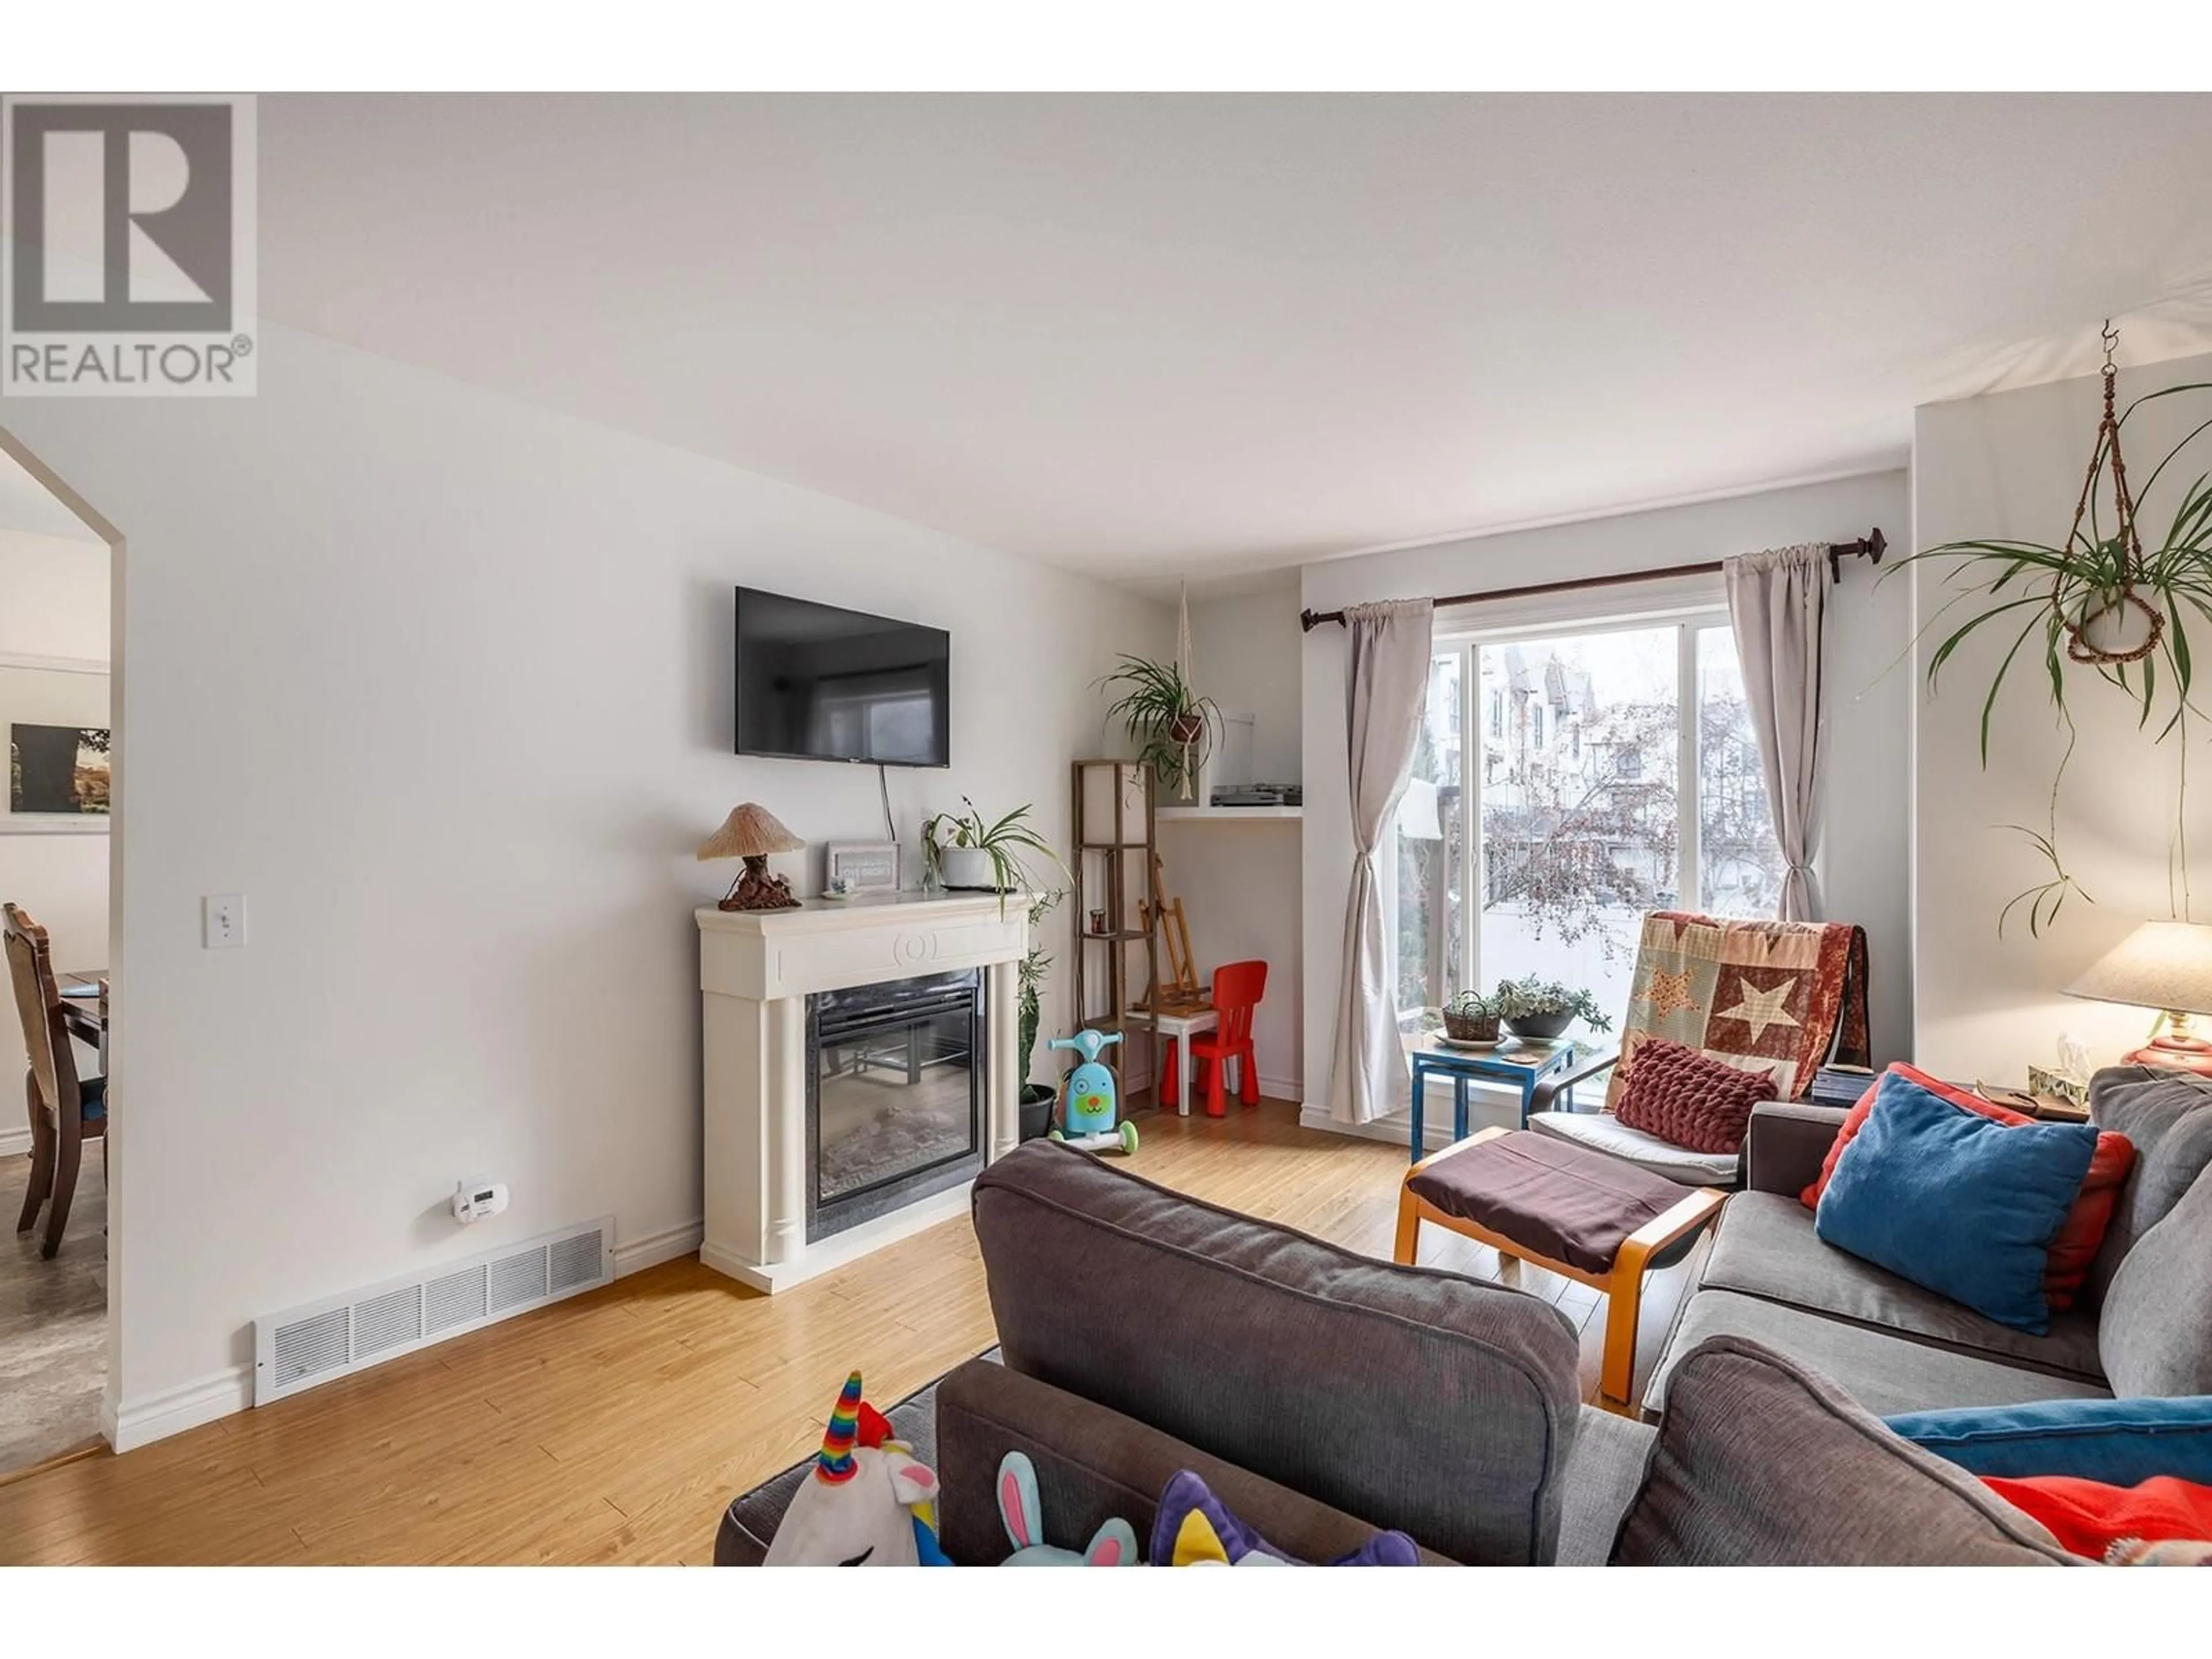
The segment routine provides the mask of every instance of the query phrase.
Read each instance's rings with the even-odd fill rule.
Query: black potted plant
[[[1516,1036],[1528,1040],[1549,1041],[1560,1037],[1578,1018],[1599,1033],[1611,1030],[1612,1023],[1587,989],[1571,988],[1559,982],[1532,978],[1501,981],[1492,1000],[1506,1025]]]
[[[1018,1103],[1018,1137],[1023,1142],[1042,1137],[1048,1132],[1057,1091],[1052,1085],[1030,1081],[1041,1022],[1041,987],[1052,959],[1037,942],[1042,921],[1063,896],[1056,890],[1041,895],[1033,901],[1027,914],[1030,943],[1027,953],[1018,966],[1018,1039],[1022,1059],[1022,1083]]]

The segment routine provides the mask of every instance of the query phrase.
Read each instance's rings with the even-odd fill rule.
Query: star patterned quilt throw
[[[1612,1109],[1632,1071],[1638,1047],[1654,1037],[1674,1041],[1746,1070],[1771,1073],[1774,1099],[1803,1097],[1823,1063],[1867,1065],[1867,945],[1864,931],[1853,924],[1720,919],[1680,912],[1655,912],[1644,917],[1620,1060],[1609,1080],[1605,1109]]]

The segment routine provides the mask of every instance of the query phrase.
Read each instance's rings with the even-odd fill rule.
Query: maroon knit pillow
[[[1674,1042],[1654,1038],[1639,1044],[1615,1112],[1617,1121],[1685,1149],[1708,1153],[1732,1153],[1740,1151],[1754,1104],[1771,1097],[1774,1085],[1769,1073],[1750,1072]]]

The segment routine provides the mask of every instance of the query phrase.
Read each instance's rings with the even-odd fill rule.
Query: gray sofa
[[[1284,1552],[1311,1560],[1346,1553],[1376,1527],[1405,1529],[1431,1561],[1502,1565],[2069,1562],[2047,1534],[1955,1469],[1901,1440],[1839,1389],[1757,1343],[1723,1334],[1677,1358],[1669,1409],[1656,1428],[1579,1404],[1577,1334],[1555,1309],[1516,1290],[1433,1269],[1397,1267],[1174,1194],[1064,1146],[1027,1144],[978,1177],[973,1210],[1001,1349],[961,1367],[890,1415],[939,1473],[942,1547],[956,1564],[992,1565],[1008,1553],[994,1496],[1000,1458],[1018,1448],[1036,1464],[1047,1542],[1077,1548],[1111,1515],[1148,1536],[1158,1494],[1176,1469],[1194,1468],[1248,1523]],[[735,1499],[720,1521],[717,1562],[758,1563],[805,1464]]]
[[[2014,1404],[2048,1398],[2212,1394],[2212,1082],[2170,1071],[2134,1067],[2102,1071],[2092,1082],[2092,1118],[2133,1141],[2138,1155],[2082,1296],[2040,1338],[2001,1324],[1820,1242],[1798,1193],[1817,1176],[1844,1112],[1808,1105],[1763,1105],[1754,1111],[1745,1152],[1745,1189],[1727,1202],[1696,1291],[1686,1300],[1644,1403],[1647,1415],[1662,1413],[1679,1360],[1716,1335],[1747,1339],[1801,1362],[1879,1415],[1954,1406]]]

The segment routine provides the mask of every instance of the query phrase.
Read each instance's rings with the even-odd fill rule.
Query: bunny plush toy
[[[1034,1468],[1030,1459],[1021,1451],[1009,1451],[1002,1460],[996,1482],[1001,1517],[1015,1552],[1003,1565],[1012,1566],[1139,1565],[1136,1536],[1129,1522],[1117,1517],[1105,1521],[1083,1552],[1052,1547],[1042,1542],[1042,1509]]]

